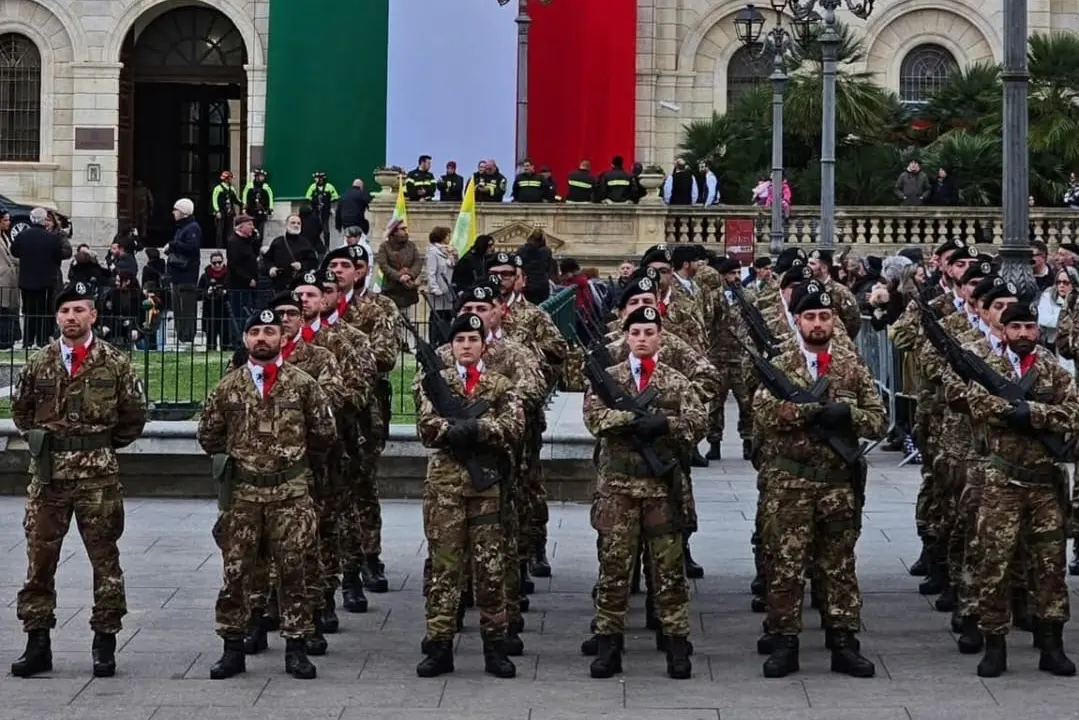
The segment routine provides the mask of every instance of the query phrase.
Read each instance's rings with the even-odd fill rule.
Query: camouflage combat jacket
[[[969,414],[964,407],[957,408],[947,401],[946,373],[950,369],[947,360],[938,353],[928,340],[923,339],[920,354],[924,377],[933,387],[937,388],[937,395],[934,404],[940,408],[939,426],[933,431],[940,440],[939,447],[941,453],[953,458],[965,460],[974,460],[980,454],[975,450],[974,433],[970,420]],[[962,345],[976,342],[983,334],[972,326],[965,313],[956,312],[941,322],[944,329]]]
[[[826,291],[830,293],[834,300],[837,313],[848,335],[852,338],[856,337],[861,327],[861,312],[858,302],[851,290],[841,283],[830,278],[824,283]]]
[[[608,409],[589,387],[584,396],[584,421],[589,432],[599,440],[597,493],[602,494],[621,494],[636,497],[667,497],[682,470],[680,464],[668,478],[651,477],[644,460],[636,449],[637,443],[626,431],[635,418],[632,412]],[[707,411],[687,379],[661,360],[656,365],[647,388],[655,388],[659,393],[649,408],[667,417],[669,424],[668,434],[653,441],[653,446],[662,462],[678,461],[706,435],[708,424]],[[628,361],[608,369],[611,376],[620,386],[634,395],[639,393]]]
[[[522,297],[514,296],[512,302],[508,303],[502,321],[502,329],[512,339],[520,343],[533,348],[543,361],[545,377],[549,390],[556,384],[562,373],[569,351],[568,344],[548,314]]]
[[[338,437],[330,400],[312,377],[292,364],[285,363],[279,368],[276,380],[268,397],[262,398],[246,364],[224,376],[208,397],[198,427],[197,438],[204,451],[211,455],[226,454],[234,461],[235,469],[233,499],[251,502],[277,502],[302,496],[307,493],[312,476],[308,460],[318,461],[332,448]],[[264,486],[245,480],[245,476],[267,476],[280,473],[288,478],[279,484]]]
[[[399,311],[393,301],[379,293],[366,292],[362,294],[354,291],[342,320],[363,332],[367,337],[376,362],[378,373],[383,374],[392,371],[397,362],[400,346],[397,332]]]
[[[503,375],[489,368],[484,369],[476,386],[471,394],[466,394],[463,379],[458,375],[456,362],[451,359],[447,368],[440,373],[452,391],[467,404],[479,400],[486,400],[491,406],[478,420],[480,447],[476,449],[476,456],[485,472],[499,472],[508,476],[516,446],[520,444],[524,432],[525,410],[513,382]],[[428,459],[426,486],[441,493],[469,496],[498,496],[500,489],[498,484],[481,491],[476,490],[464,465],[454,457],[446,442],[445,435],[451,423],[438,414],[423,388],[422,373],[415,376],[412,389],[417,415],[417,432],[424,446],[436,450]]]
[[[357,409],[371,408],[376,415],[377,409],[372,401],[377,374],[375,357],[367,336],[360,330],[346,323],[339,321],[331,325],[323,321],[316,333],[312,344],[330,351],[334,355],[349,402]]]
[[[718,395],[722,381],[717,368],[685,342],[676,336],[665,332],[661,334],[660,348],[656,355],[656,359],[668,365],[689,380],[691,386],[697,393],[703,405]],[[620,336],[619,339],[607,345],[607,349],[613,361],[617,364],[625,363],[631,353],[625,338]]]
[[[482,359],[488,369],[509,379],[527,412],[531,412],[542,406],[546,398],[546,383],[539,364],[533,353],[524,346],[504,336],[500,339],[488,339]],[[445,367],[449,368],[455,365],[450,345],[446,344],[439,347],[437,351]]]
[[[59,440],[88,436],[101,436],[101,448],[73,451],[55,451],[51,453],[51,475],[53,480],[93,480],[114,476],[119,472],[115,449],[128,446],[140,436],[146,421],[146,403],[141,382],[129,358],[111,345],[94,338],[77,373],[73,378],[64,364],[59,342],[52,342],[31,356],[22,371],[11,398],[12,420],[23,436],[34,429],[44,429]],[[40,482],[36,461],[32,459],[30,466],[31,482]]]
[[[678,335],[700,353],[707,354],[709,344],[703,320],[703,313],[699,301],[684,290],[678,281],[671,279],[670,288],[661,298],[660,306],[663,311],[663,321],[664,329]]]
[[[284,361],[302,370],[313,378],[329,399],[332,410],[337,413],[348,403],[352,401],[352,396],[344,384],[339,366],[335,356],[329,349],[298,340],[290,355]]]

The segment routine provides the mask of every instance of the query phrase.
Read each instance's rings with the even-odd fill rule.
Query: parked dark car
[[[10,213],[12,221],[11,233],[12,239],[30,225],[30,213],[34,206],[18,203],[0,193],[0,210]],[[52,210],[58,219],[66,235],[70,237],[73,232],[69,218],[52,208],[46,207],[45,210]]]

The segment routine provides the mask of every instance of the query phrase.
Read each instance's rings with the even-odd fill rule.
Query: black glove
[[[637,437],[643,440],[649,440],[667,434],[669,427],[669,423],[666,417],[661,414],[650,414],[636,419],[632,423],[633,432]]]
[[[848,404],[840,402],[826,404],[816,415],[813,421],[814,422],[828,429],[835,429],[849,426],[852,419],[851,408]]]
[[[1017,402],[1005,419],[1008,425],[1014,429],[1019,430],[1024,430],[1031,429],[1032,423],[1031,409],[1029,403],[1025,401]]]
[[[479,427],[476,419],[456,419],[451,421],[451,426],[447,431],[445,435],[446,443],[451,446],[460,445],[471,445],[478,439],[479,433]]]

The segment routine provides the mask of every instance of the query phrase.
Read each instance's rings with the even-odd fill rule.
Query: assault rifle
[[[485,400],[479,400],[465,404],[458,395],[453,392],[440,373],[446,368],[437,353],[421,335],[415,325],[402,314],[400,318],[406,330],[412,335],[415,342],[415,357],[423,372],[421,384],[435,411],[440,416],[451,421],[477,419],[489,410],[490,404]],[[455,446],[448,449],[455,459],[464,465],[476,490],[485,490],[497,482],[497,476],[493,474],[487,475],[470,448]]]
[[[741,316],[746,325],[751,339],[759,352],[768,358],[775,357],[778,351],[779,340],[771,333],[763,316],[755,305],[749,303],[739,282],[735,281],[728,283],[728,287],[736,301]]]
[[[919,297],[916,301],[921,312],[921,323],[927,339],[947,361],[954,372],[965,382],[973,382],[981,386],[990,394],[1013,404],[1033,399],[1033,388],[1037,378],[1037,372],[1028,372],[1017,382],[1005,377],[992,368],[984,359],[964,347],[934,319],[935,315],[931,307]],[[1033,437],[1040,443],[1055,462],[1068,462],[1074,443],[1067,442],[1061,433],[1032,433]]]
[[[596,343],[585,353],[585,375],[597,397],[610,409],[631,412],[636,417],[644,417],[651,414],[647,408],[655,400],[657,393],[654,388],[648,388],[635,397],[623,390],[606,369],[609,365],[610,357],[600,358],[607,353],[605,346]],[[636,439],[636,450],[644,460],[653,477],[661,478],[667,475],[679,465],[679,461],[673,461],[665,465],[650,443]]]

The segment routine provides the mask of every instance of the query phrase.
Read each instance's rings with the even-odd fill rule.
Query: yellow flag
[[[460,259],[474,244],[477,234],[477,222],[474,184],[470,179],[464,195],[457,220],[452,233],[451,244]]]

